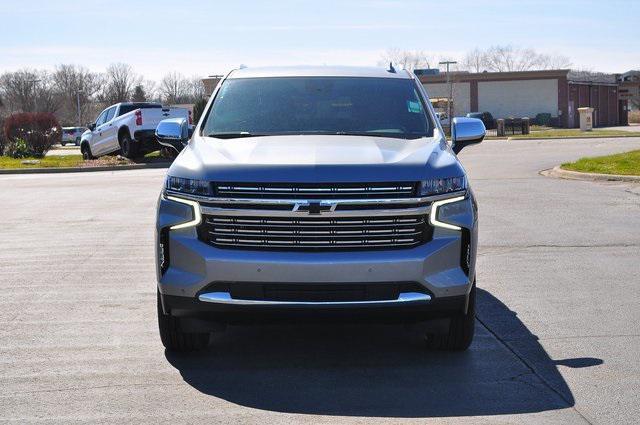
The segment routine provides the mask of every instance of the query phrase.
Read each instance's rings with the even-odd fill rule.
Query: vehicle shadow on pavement
[[[574,398],[555,365],[562,364],[571,367],[586,367],[603,363],[598,359],[570,359],[554,362],[513,312],[487,291],[478,290],[478,318],[474,343],[467,352],[456,353],[426,351],[418,335],[400,326],[368,325],[280,325],[244,327],[229,327],[226,332],[216,335],[208,351],[192,354],[166,354],[167,359],[180,373],[185,381],[199,391],[247,407],[280,412],[327,415],[394,417],[436,417],[513,414],[545,411],[573,406]]]

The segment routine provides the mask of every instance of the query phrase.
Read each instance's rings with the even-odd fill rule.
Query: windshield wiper
[[[359,136],[365,136],[382,137],[404,139],[411,139],[423,137],[423,136],[407,134],[407,133],[383,132],[366,131],[364,132],[339,131],[335,133],[336,135]]]
[[[252,137],[263,136],[263,134],[259,134],[247,132],[242,131],[242,132],[217,132],[207,134],[206,137],[211,137],[225,139]]]

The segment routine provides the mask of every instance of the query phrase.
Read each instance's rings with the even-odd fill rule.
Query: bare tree
[[[435,64],[436,60],[434,60],[433,56],[421,51],[402,50],[398,48],[389,48],[381,57],[381,59],[378,63],[379,66],[386,66],[390,63],[397,67],[411,71],[420,68],[430,68]]]
[[[92,102],[101,87],[102,77],[98,74],[81,67],[73,65],[63,65],[58,66],[52,76],[54,85],[61,98],[61,106],[58,116],[59,121],[64,124],[76,123],[79,119],[81,124],[84,117],[88,116],[89,112],[93,110]],[[78,111],[78,102],[80,107],[80,111]]]
[[[190,103],[194,103],[201,99],[205,98],[205,92],[206,92],[204,84],[202,80],[202,77],[198,76],[192,76],[189,82],[190,84]]]
[[[463,59],[460,64],[461,68],[470,72],[474,72],[478,73],[484,71],[486,67],[487,60],[485,52],[476,47],[476,48],[468,52]]]
[[[4,73],[0,78],[0,93],[4,99],[5,106],[10,113],[18,111],[29,112],[56,112],[60,105],[60,100],[52,81],[51,75],[45,71],[26,69],[17,71]]]
[[[170,104],[177,104],[189,102],[190,83],[183,75],[177,72],[171,72],[163,77],[160,83],[159,90],[163,102]]]
[[[106,71],[104,87],[100,97],[106,103],[111,104],[130,100],[132,98],[135,86],[141,84],[142,78],[135,73],[130,65],[122,63],[110,64]]]
[[[554,69],[564,69],[571,66],[570,60],[565,56],[553,54],[547,54],[539,53],[530,48],[521,48],[508,45],[497,45],[490,47],[484,51],[477,48],[467,53],[462,63],[462,68],[472,72],[480,72],[484,71],[503,72]]]
[[[547,55],[544,55],[540,58],[541,62],[541,69],[569,69],[572,65],[571,60],[566,56],[558,54],[551,54]]]
[[[155,101],[160,102],[160,99],[158,95],[158,86],[156,82],[152,80],[145,80],[142,84],[143,87],[146,95],[147,101]]]

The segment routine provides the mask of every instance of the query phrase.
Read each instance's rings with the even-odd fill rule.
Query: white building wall
[[[478,82],[478,105],[481,112],[488,111],[496,118],[519,117],[534,117],[539,113],[549,113],[555,118],[558,114],[558,79],[545,79],[543,80],[526,80]]]
[[[470,112],[470,83],[453,83],[453,99],[454,97],[453,106],[454,109],[453,114],[455,116],[463,116]],[[425,83],[424,86],[427,93],[430,98],[441,97],[445,98],[449,96],[449,86],[445,83]]]

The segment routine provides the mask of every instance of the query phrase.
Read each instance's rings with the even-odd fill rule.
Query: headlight
[[[167,190],[189,194],[203,196],[212,196],[211,183],[207,181],[175,177],[169,176],[166,180],[165,186]]]
[[[466,180],[464,176],[458,177],[425,180],[420,182],[420,189],[419,196],[427,196],[444,194],[459,191],[466,189]]]

